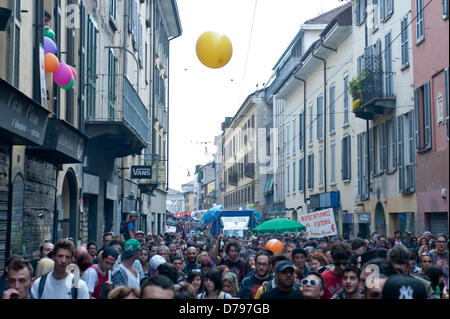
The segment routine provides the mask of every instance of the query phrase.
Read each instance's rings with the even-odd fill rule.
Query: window
[[[294,161],[292,165],[292,190],[293,194],[295,192],[296,182],[296,162]]]
[[[381,2],[384,0],[373,0],[372,13],[372,21],[373,27],[372,31],[375,32],[378,28],[378,23],[379,19],[378,14],[379,10],[378,1],[382,1]]]
[[[355,18],[356,25],[358,25],[365,21],[366,13],[367,0],[356,0],[355,15],[356,20]]]
[[[401,49],[402,63],[402,67],[405,67],[409,65],[409,59],[408,38],[408,17],[405,17],[401,22]]]
[[[342,173],[342,179],[343,181],[347,181],[351,179],[351,137],[352,136],[348,135],[342,139],[342,168],[341,167]]]
[[[324,151],[322,146],[319,150],[319,188],[325,187],[324,186]]]
[[[295,145],[296,147],[296,118],[294,115],[294,118],[292,122],[292,141],[293,139],[292,148],[292,154],[295,154],[296,149]]]
[[[446,116],[446,120],[447,136],[447,140],[449,140],[449,72],[448,68],[446,68],[444,73],[445,81],[444,79],[445,85],[445,100]]]
[[[90,15],[88,19],[87,38],[87,77],[86,75],[87,83],[86,99],[87,105],[87,118],[95,118],[96,90],[96,83],[97,71],[96,67],[97,63],[96,59],[97,57],[97,40],[98,30],[95,22]]]
[[[309,189],[313,189],[314,187],[314,154],[312,153],[308,155],[308,187]]]
[[[304,120],[305,112],[303,112],[299,114],[299,149],[302,150],[304,149]]]
[[[416,41],[418,45],[422,40],[424,40],[424,23],[423,4],[423,0],[416,0]]]
[[[286,130],[286,140],[287,138],[286,145],[286,153],[289,154],[290,148],[290,125],[291,124],[287,123]]]
[[[344,120],[343,122],[344,126],[348,124],[349,124],[349,92],[348,88],[349,82],[349,78],[348,74],[345,74],[344,77],[344,93],[343,98],[344,104],[343,102],[344,112]]]
[[[111,18],[115,21],[116,21],[117,7],[117,0],[110,0],[109,3],[110,3],[109,12]]]
[[[299,167],[298,165],[299,173],[299,191],[300,191],[304,190],[305,184],[304,167],[305,163],[305,159],[303,158],[302,157],[299,161]]]
[[[418,152],[430,149],[432,144],[431,127],[431,105],[430,86],[430,82],[426,82],[422,87],[415,89],[415,102],[416,124],[415,132],[416,136],[416,149]]]
[[[443,17],[442,17],[444,20],[448,18],[449,14],[448,9],[448,0],[442,0]]]
[[[287,165],[287,194],[289,194],[290,190],[290,167],[291,166]]]
[[[397,142],[396,134],[397,136],[396,125],[396,120],[395,116],[392,120],[388,121],[387,126],[387,140],[388,164],[387,168],[388,172],[392,172],[396,170],[397,164],[397,145],[396,140]]]
[[[108,116],[109,120],[114,120],[115,118],[116,93],[116,69],[117,59],[114,55],[111,49],[109,50],[108,63]]]
[[[330,164],[331,168],[330,177],[330,184],[332,184],[332,185],[336,183],[336,145],[334,140],[330,142]]]
[[[335,86],[334,84],[330,86],[329,97],[329,131],[330,133],[334,133],[335,131]]]
[[[394,9],[394,0],[379,0],[380,2],[380,21],[382,21],[384,22],[388,20],[393,13]]]
[[[323,139],[323,122],[324,118],[323,113],[323,95],[319,95],[321,96],[317,97],[317,140],[320,141]]]
[[[386,34],[385,39],[385,92],[386,96],[393,96],[393,82],[392,61],[392,39],[391,32],[390,32]]]
[[[309,145],[311,146],[313,142],[313,105],[311,102],[309,105]]]

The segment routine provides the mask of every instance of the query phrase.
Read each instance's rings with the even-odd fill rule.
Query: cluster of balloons
[[[196,52],[199,59],[204,65],[210,68],[220,68],[226,65],[230,60],[232,56],[233,51],[231,42],[227,36],[211,31],[207,31],[200,35],[197,41],[196,46]]]
[[[57,85],[59,85],[63,89],[68,90],[72,89],[76,80],[77,76],[75,69],[71,66],[59,60],[56,55],[57,51],[57,47],[54,41],[55,37],[55,32],[48,27],[44,32],[44,57],[45,71],[49,73],[53,73],[53,79]]]

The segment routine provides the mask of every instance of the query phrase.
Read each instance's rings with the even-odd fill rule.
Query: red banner
[[[191,213],[189,211],[185,211],[187,212],[175,213],[172,215],[176,218],[181,218],[187,215],[190,216]]]

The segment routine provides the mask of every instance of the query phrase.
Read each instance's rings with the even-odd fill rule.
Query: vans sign
[[[152,167],[150,166],[132,166],[131,169],[131,178],[136,179],[151,179],[152,175]]]

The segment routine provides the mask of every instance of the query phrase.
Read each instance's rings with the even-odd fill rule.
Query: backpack
[[[49,273],[47,273],[41,277],[38,288],[38,294],[37,299],[41,299],[44,289],[46,280]],[[78,288],[72,286],[72,299],[77,299],[78,292]],[[73,281],[74,283],[74,278]]]

